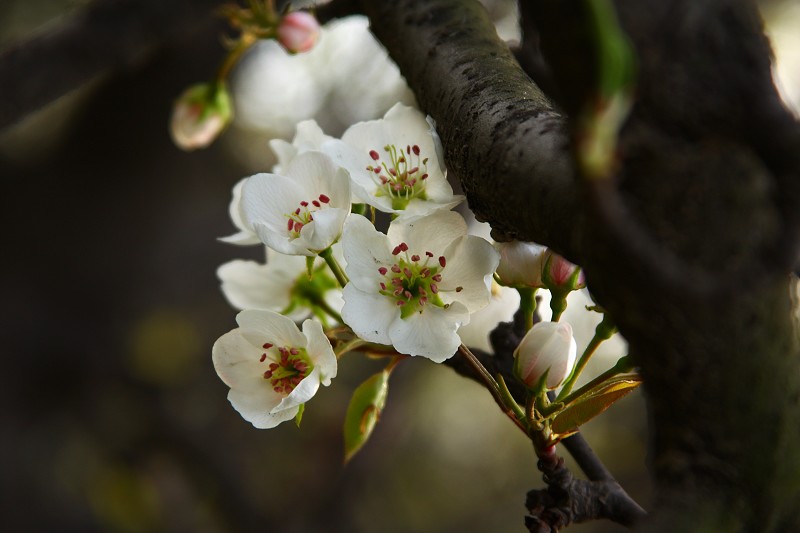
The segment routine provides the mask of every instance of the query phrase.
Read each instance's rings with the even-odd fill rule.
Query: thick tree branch
[[[507,47],[498,37],[484,10],[478,3],[455,0],[401,0],[394,2],[374,2],[364,0],[361,6],[372,22],[371,29],[388,50],[413,89],[423,110],[432,115],[442,136],[448,170],[458,176],[469,201],[470,207],[479,219],[489,221],[496,230],[551,246],[572,260],[579,262],[575,219],[579,210],[568,136],[564,121],[545,96],[520,68]]]
[[[203,25],[213,21],[215,7],[221,4],[223,0],[97,0],[86,8],[76,13],[55,28],[15,44],[0,53],[0,131],[50,102],[107,72],[135,65],[164,43],[181,37]]]

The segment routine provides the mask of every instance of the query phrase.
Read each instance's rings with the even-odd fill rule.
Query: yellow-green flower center
[[[294,389],[313,369],[313,364],[307,352],[304,348],[291,347],[287,346],[277,347],[270,343],[265,343],[262,347],[265,351],[260,358],[260,362],[265,363],[269,361],[268,368],[263,374],[264,379],[269,381],[274,391],[285,396],[291,393]]]
[[[367,166],[366,170],[370,172],[373,180],[379,186],[375,196],[388,196],[392,201],[392,209],[403,210],[413,198],[427,199],[425,188],[425,181],[428,177],[427,168],[428,158],[421,158],[419,145],[407,146],[405,150],[399,149],[394,145],[386,145],[383,149],[387,157],[382,159],[378,151],[370,150],[369,155],[375,163]]]
[[[384,278],[379,282],[380,288],[379,293],[393,300],[400,309],[402,318],[406,318],[416,312],[422,312],[425,305],[434,305],[438,307],[447,307],[439,295],[439,284],[442,280],[441,270],[446,266],[446,260],[444,256],[440,256],[434,261],[434,254],[426,250],[424,260],[418,255],[409,255],[407,243],[401,243],[394,248],[392,253],[398,259],[390,266],[384,266],[377,269]]]

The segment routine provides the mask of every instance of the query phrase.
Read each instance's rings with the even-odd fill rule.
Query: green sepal
[[[301,404],[300,405],[298,411],[295,417],[295,423],[298,428],[300,427],[304,412],[305,408],[305,403]]]
[[[355,389],[347,409],[344,425],[344,447],[345,455],[344,460],[346,464],[359,451],[369,438],[379,418],[386,401],[388,389],[389,370],[384,370],[371,376]]]

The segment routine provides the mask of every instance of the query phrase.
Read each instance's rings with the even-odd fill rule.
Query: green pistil
[[[372,150],[368,153],[376,164],[365,167],[379,187],[375,196],[387,196],[392,199],[392,209],[399,210],[405,209],[410,201],[415,198],[426,200],[425,181],[428,177],[426,164],[429,159],[420,157],[420,149],[418,145],[407,146],[405,150],[399,149],[394,145],[388,145],[383,148],[389,158],[382,160],[380,155],[376,150]]]
[[[393,250],[393,255],[398,256],[397,261],[389,267],[381,267],[377,270],[384,278],[379,282],[380,286],[379,293],[390,298],[400,308],[401,318],[406,318],[417,312],[421,313],[426,305],[432,305],[442,308],[448,307],[441,299],[438,286],[442,279],[441,272],[446,263],[444,256],[440,256],[436,261],[432,252],[425,252],[424,260],[418,255],[408,255],[408,246],[403,242]]]
[[[265,343],[262,347],[265,351],[260,358],[260,362],[265,363],[269,361],[267,370],[263,373],[264,379],[269,381],[274,391],[285,396],[291,393],[300,382],[312,371],[314,366],[305,348],[288,347],[290,346],[276,347],[270,343]]]

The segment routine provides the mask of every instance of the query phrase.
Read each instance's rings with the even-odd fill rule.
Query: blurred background
[[[407,361],[392,375],[388,404],[372,439],[353,461],[344,468],[341,426],[350,392],[381,365],[355,356],[342,361],[339,377],[310,403],[300,430],[289,422],[272,430],[256,430],[228,405],[226,386],[216,377],[209,354],[215,339],[235,326],[235,312],[223,298],[215,272],[220,264],[236,258],[264,259],[262,249],[233,247],[215,239],[235,232],[227,213],[232,187],[242,177],[271,168],[274,160],[267,143],[271,137],[292,138],[296,122],[313,116],[330,135],[339,135],[350,123],[380,116],[396,101],[413,102],[413,97],[379,46],[368,36],[364,19],[343,22],[327,30],[318,48],[306,56],[288,57],[270,43],[259,46],[235,72],[233,87],[238,114],[236,124],[210,149],[186,154],[172,145],[167,127],[173,101],[189,84],[210,79],[224,56],[220,38],[230,31],[210,12],[125,64],[115,65],[47,107],[0,131],[0,174],[6,187],[2,197],[4,257],[1,331],[5,371],[0,378],[0,503],[4,531],[77,531],[472,532],[523,531],[525,492],[543,486],[528,442],[499,412],[487,392],[445,367],[422,360]],[[638,391],[584,428],[584,434],[626,489],[646,507],[652,502],[646,469],[646,414]],[[74,0],[4,0],[0,5],[0,50],[66,23],[90,2]],[[775,47],[782,95],[797,107],[800,101],[800,7],[794,2],[764,2],[763,10]],[[503,39],[516,38],[516,15],[511,1],[485,1]],[[592,334],[594,318],[573,303],[580,349]],[[619,339],[609,344],[590,371],[598,373],[626,352]],[[573,531],[623,531],[609,522],[576,526]]]

